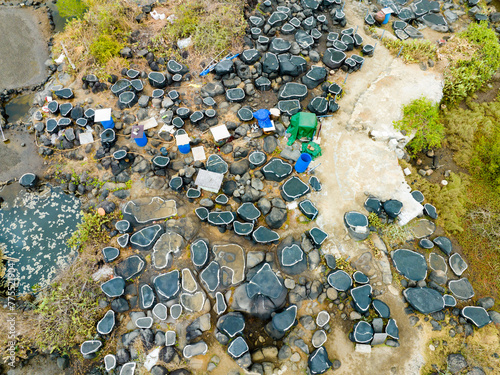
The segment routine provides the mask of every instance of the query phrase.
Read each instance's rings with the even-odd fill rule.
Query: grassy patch
[[[472,53],[462,55],[462,58],[456,59],[451,58],[451,64],[449,68],[444,71],[445,81],[443,91],[443,102],[452,105],[456,104],[482,87],[493,75],[500,66],[500,46],[494,30],[489,28],[487,22],[476,23],[472,22],[465,31],[458,36],[463,43],[457,42],[466,46],[473,46]],[[449,51],[451,56],[455,51]]]
[[[60,16],[65,18],[76,17],[80,17],[84,14],[87,9],[86,4],[80,0],[57,0],[57,7],[59,11]]]
[[[56,55],[61,52],[60,42],[62,41],[68,50],[69,56],[79,71],[90,70],[102,76],[113,67],[126,65],[126,60],[119,57],[118,53],[129,34],[138,27],[134,20],[135,12],[125,0],[83,0],[82,3],[87,7],[87,11],[81,16],[70,21],[66,24],[64,32],[57,34],[55,38],[54,51]]]
[[[193,0],[179,1],[173,3],[175,19],[173,23],[166,25],[160,33],[155,38],[153,42],[157,51],[161,52],[162,48],[167,49],[180,38],[192,37],[193,46],[196,53],[206,55],[213,57],[225,50],[238,50],[240,46],[240,38],[244,35],[246,24],[243,14],[244,2],[240,0],[234,1],[220,0],[216,1],[212,0],[201,0],[197,1]]]
[[[34,311],[34,330],[33,341],[36,346],[43,350],[57,350],[64,352],[75,345],[79,345],[84,341],[93,337],[95,333],[97,321],[102,317],[102,313],[98,306],[97,298],[100,294],[99,285],[90,278],[93,268],[91,260],[78,261],[67,270],[49,287],[38,295],[35,303],[36,307]]]
[[[96,211],[88,213],[83,213],[83,221],[79,224],[77,229],[68,241],[68,246],[74,248],[78,248],[85,244],[92,244],[105,243],[110,241],[109,235],[104,226],[110,223],[117,218],[118,214],[114,214],[101,216]]]
[[[388,38],[384,38],[382,41],[392,54],[397,55],[401,49],[400,56],[405,63],[411,63],[426,62],[430,59],[436,59],[437,45],[426,39],[416,39],[404,41],[397,39],[392,40]]]
[[[414,100],[407,105],[403,106],[403,115],[402,119],[394,122],[395,128],[404,131],[408,134],[414,134],[413,139],[408,143],[407,147],[413,156],[424,150],[441,147],[441,143],[444,137],[444,129],[443,125],[439,120],[438,106],[424,97]]]
[[[500,196],[490,184],[482,180],[477,180],[472,184],[470,184],[466,192],[467,204],[467,213],[464,217],[462,223],[464,231],[458,234],[457,238],[465,254],[473,272],[471,272],[469,278],[473,285],[477,297],[491,296],[495,298],[497,308],[500,307],[499,295],[500,287],[500,280],[498,277],[500,270],[500,238],[498,233],[500,226]]]

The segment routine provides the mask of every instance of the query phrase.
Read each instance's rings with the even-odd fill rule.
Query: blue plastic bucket
[[[307,153],[302,153],[299,158],[296,162],[294,167],[297,173],[302,173],[306,171],[312,160],[312,156]]]
[[[178,147],[179,152],[183,154],[188,154],[190,152],[191,148],[189,142],[188,144],[180,145]]]
[[[258,121],[259,127],[261,128],[265,128],[272,127],[272,124],[270,118],[270,111],[266,109],[261,109],[253,113],[254,119],[255,117]]]
[[[385,13],[385,17],[383,22],[381,23],[384,25],[388,23],[390,19],[391,15],[390,13],[386,14]]]
[[[114,128],[114,124],[115,125],[113,120],[111,116],[110,119],[111,120],[103,121],[101,123],[104,128],[105,129]]]
[[[140,147],[143,147],[147,145],[148,141],[146,134],[144,133],[142,138],[135,138],[135,140],[136,144]]]

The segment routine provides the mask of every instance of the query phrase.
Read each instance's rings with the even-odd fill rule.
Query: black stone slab
[[[354,306],[357,311],[361,313],[365,313],[369,308],[372,301],[371,299],[372,289],[371,285],[367,284],[351,289],[350,292],[353,299]]]
[[[63,89],[55,91],[54,93],[58,98],[63,99],[72,99],[74,96],[72,89],[68,88],[63,88]]]
[[[245,327],[245,320],[243,314],[239,312],[229,312],[228,314],[221,316],[218,320],[216,324],[219,330],[230,338],[232,338],[242,333]]]
[[[360,321],[354,325],[353,334],[352,338],[354,342],[359,343],[369,343],[373,338],[373,328],[370,323],[364,321]]]
[[[254,228],[254,224],[255,223],[234,221],[233,224],[233,228],[236,234],[240,235],[241,236],[246,236],[251,234]]]
[[[283,270],[283,272],[289,275],[297,275],[307,270],[307,259],[306,255],[302,249],[298,244],[294,244],[281,248],[278,252],[278,257],[281,269]]]
[[[267,157],[265,153],[261,151],[252,151],[249,155],[248,159],[250,166],[251,169],[254,169],[262,165],[267,161]]]
[[[462,309],[461,314],[463,317],[470,321],[479,328],[481,328],[485,326],[491,322],[491,319],[487,311],[483,307],[475,306],[467,306]]]
[[[140,275],[144,269],[146,265],[146,261],[142,256],[134,254],[130,256],[116,265],[114,271],[116,275],[121,276],[125,281],[130,280]]]
[[[285,201],[290,202],[303,196],[309,192],[310,190],[309,186],[304,183],[298,177],[294,176],[283,183],[280,188],[281,195]]]
[[[297,305],[292,305],[287,308],[281,312],[274,315],[272,319],[272,324],[275,329],[281,332],[285,332],[289,329],[295,324],[297,315]]]
[[[249,222],[253,222],[260,217],[261,213],[255,206],[254,204],[250,202],[245,202],[247,203],[243,203],[237,210],[237,213],[239,217],[245,221]]]
[[[418,287],[414,288],[408,288],[403,291],[403,294],[409,304],[416,310],[424,314],[428,314],[442,310],[444,307],[444,299],[442,295],[436,290],[425,287]]]
[[[450,280],[448,284],[449,289],[455,297],[461,300],[468,300],[474,296],[474,291],[472,286],[467,278],[462,278],[458,280]]]
[[[130,242],[132,247],[136,249],[143,250],[151,250],[156,241],[164,231],[161,225],[156,224],[144,228],[134,233],[130,238]]]
[[[280,100],[278,103],[278,109],[289,116],[291,116],[299,112],[300,112],[301,108],[300,101],[295,99],[293,100]]]
[[[155,295],[153,290],[149,285],[145,284],[140,286],[139,291],[139,305],[140,309],[145,310],[149,309],[154,306],[153,305],[155,301]]]
[[[235,219],[235,214],[229,211],[221,211],[219,212],[210,212],[207,219],[209,223],[216,226],[227,225],[231,224]]]
[[[167,300],[169,300],[175,297],[179,291],[180,287],[180,276],[178,270],[174,270],[169,272],[159,275],[154,278],[153,283],[155,289],[158,294]]]
[[[311,353],[308,358],[308,366],[310,373],[314,375],[318,374],[322,374],[332,367],[333,363],[329,360],[327,350],[322,346]]]
[[[287,177],[292,173],[293,167],[289,164],[278,158],[274,158],[261,169],[261,171],[265,178],[267,180],[279,182],[283,180]]]
[[[351,278],[345,271],[341,270],[337,270],[332,272],[328,275],[327,280],[330,286],[331,286],[337,290],[343,292],[349,290],[352,286],[352,280]]]
[[[309,232],[307,232],[315,247],[320,247],[325,240],[327,239],[328,235],[327,233],[320,229],[315,227],[316,228],[312,228]]]
[[[101,290],[109,297],[118,297],[122,295],[124,291],[125,285],[125,280],[121,277],[117,276],[112,279],[101,284]]]
[[[355,282],[359,284],[367,284],[369,283],[369,279],[365,274],[360,271],[356,271],[352,276],[354,281]]]
[[[396,340],[399,340],[399,329],[395,320],[393,319],[389,319],[387,324],[385,330],[388,336]]]
[[[199,239],[192,243],[190,248],[191,254],[191,259],[194,265],[199,268],[204,266],[207,262],[209,256],[209,252],[208,245],[206,241],[202,239]]]
[[[183,181],[182,177],[177,176],[177,177],[172,178],[169,183],[169,187],[173,190],[175,191],[179,191],[182,187],[183,185]]]
[[[103,257],[105,262],[108,263],[114,261],[120,255],[120,251],[117,248],[113,247],[106,247],[102,249],[102,251]]]
[[[228,171],[228,165],[220,156],[216,154],[211,154],[208,158],[206,162],[206,168],[208,171],[217,173],[224,174]]]
[[[309,219],[311,220],[315,220],[319,212],[312,202],[310,200],[306,199],[306,200],[301,201],[298,206],[300,211]]]
[[[246,290],[247,294],[250,299],[258,295],[263,295],[275,299],[279,297],[282,293],[284,289],[282,282],[278,277],[272,270],[269,263],[264,263],[257,271],[246,285]]]
[[[449,256],[451,253],[453,249],[451,241],[447,237],[441,236],[440,237],[436,237],[433,241],[438,247],[442,252]]]
[[[257,243],[268,244],[266,243],[271,243],[275,241],[278,241],[280,237],[278,233],[269,229],[266,227],[260,226],[253,232],[252,237]]]
[[[323,63],[328,67],[331,69],[339,69],[344,62],[346,58],[346,54],[343,52],[337,49],[332,48],[328,48],[325,52],[323,56]]]
[[[391,253],[391,255],[394,265],[399,273],[410,280],[415,281],[419,281],[425,279],[427,275],[427,264],[424,256],[417,252],[405,249],[397,249]]]
[[[377,313],[381,318],[388,319],[390,316],[390,309],[388,305],[382,301],[378,300],[379,299],[375,299],[371,302],[373,307]]]
[[[195,212],[199,219],[203,221],[207,220],[208,218],[209,212],[207,208],[203,207],[199,207],[195,209]]]
[[[200,274],[200,279],[206,287],[208,291],[212,292],[216,290],[219,285],[220,281],[220,266],[218,262],[212,260],[209,264]]]
[[[162,89],[163,89],[167,86],[168,82],[164,74],[159,72],[150,72],[148,75],[148,80],[150,84],[153,88]]]
[[[118,96],[124,92],[133,90],[132,84],[131,84],[130,80],[126,79],[121,79],[111,86],[111,91],[114,95]]]

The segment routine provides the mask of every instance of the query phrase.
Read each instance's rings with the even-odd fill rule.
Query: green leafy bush
[[[94,244],[107,242],[111,239],[103,226],[109,223],[116,218],[116,215],[107,215],[101,216],[96,211],[88,213],[83,213],[83,221],[79,224],[77,229],[70,238],[67,243],[71,248],[78,248],[85,244]]]
[[[98,63],[103,65],[107,63],[110,59],[118,55],[120,50],[123,48],[123,45],[110,36],[102,34],[90,45],[90,53],[95,59]]]
[[[61,17],[70,18],[74,17],[78,18],[82,17],[87,9],[86,4],[80,0],[57,0],[57,6],[58,10]]]
[[[469,95],[482,87],[493,75],[500,66],[500,46],[494,30],[489,28],[487,22],[476,23],[472,22],[464,32],[458,36],[463,38],[479,47],[477,51],[467,59],[460,59],[453,63],[444,73],[445,81],[443,91],[443,102],[450,104],[455,104],[464,99]]]
[[[35,302],[36,307],[33,313],[33,331],[32,340],[39,349],[52,351],[58,350],[64,353],[69,349],[94,336],[97,322],[102,316],[102,311],[98,306],[99,285],[90,276],[94,270],[90,261],[78,260],[68,269],[49,287],[39,293]]]
[[[439,120],[438,105],[423,97],[410,102],[408,105],[403,106],[403,119],[394,122],[395,127],[400,130],[410,133],[414,133],[414,138],[408,144],[409,151],[414,155],[423,150],[430,148],[440,147],[444,136],[444,128],[442,124]]]

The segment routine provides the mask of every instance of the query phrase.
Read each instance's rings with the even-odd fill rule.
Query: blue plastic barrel
[[[310,154],[306,153],[302,153],[299,158],[296,162],[294,167],[297,173],[302,173],[306,171],[308,167],[312,160],[312,158]]]
[[[106,121],[101,121],[101,123],[104,128],[105,129],[114,128],[114,122],[111,116],[110,119]]]
[[[272,124],[270,118],[270,111],[266,109],[261,109],[253,113],[254,119],[255,117],[258,121],[259,127],[261,128],[265,128],[272,127]]]
[[[179,152],[183,154],[188,154],[190,152],[191,148],[190,149],[190,144],[188,143],[189,144],[179,145],[178,148]]]
[[[147,145],[148,141],[146,134],[144,133],[142,138],[135,138],[135,140],[136,144],[140,147],[143,147]]]
[[[389,13],[385,14],[385,17],[383,22],[381,23],[384,25],[388,23],[390,19],[391,15],[392,14]]]

